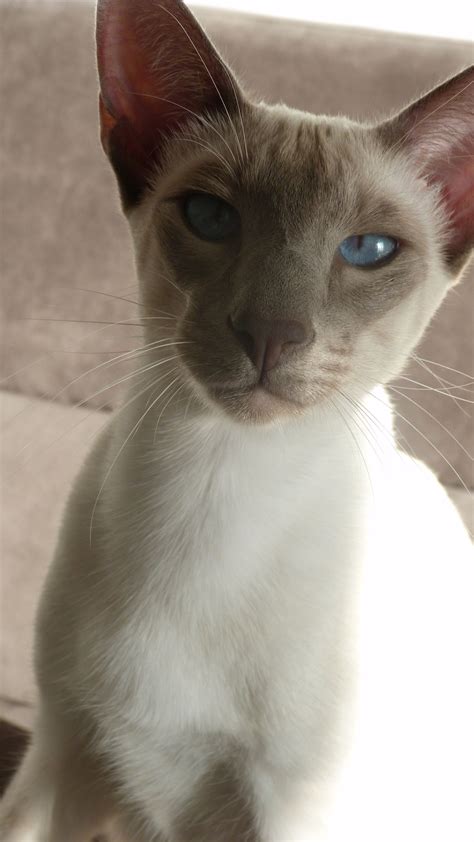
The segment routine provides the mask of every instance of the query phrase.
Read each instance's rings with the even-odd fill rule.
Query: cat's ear
[[[137,203],[146,188],[150,173],[159,161],[165,140],[190,119],[218,112],[231,116],[239,104],[240,92],[228,69],[193,16],[181,0],[98,0],[97,17],[97,49],[100,90],[99,100],[102,144],[117,175],[124,205],[130,207]]]
[[[474,246],[474,66],[471,66],[433,90],[397,115],[376,129],[390,148],[406,151],[425,180],[430,184],[438,187],[448,222],[446,249],[446,260],[451,271],[456,274],[461,270]]]

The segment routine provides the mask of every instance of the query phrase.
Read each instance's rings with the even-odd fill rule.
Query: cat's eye
[[[182,206],[182,210],[185,220],[192,231],[199,237],[207,241],[216,242],[222,241],[236,234],[240,227],[240,218],[237,210],[221,198],[205,193],[193,193],[185,197]]]
[[[397,240],[389,236],[376,234],[367,234],[363,235],[356,235],[348,237],[340,244],[338,249],[340,254],[347,263],[357,267],[371,267],[382,263],[393,257],[398,250],[399,244]]]

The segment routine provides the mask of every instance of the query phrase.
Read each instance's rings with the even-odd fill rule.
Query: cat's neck
[[[130,476],[139,476],[145,487],[154,488],[162,496],[181,498],[193,486],[196,500],[235,496],[236,501],[249,494],[258,503],[259,497],[271,495],[275,500],[289,486],[296,495],[310,477],[324,488],[338,487],[349,477],[367,476],[374,462],[380,464],[380,452],[385,448],[393,449],[392,412],[383,389],[378,388],[358,402],[328,403],[314,408],[299,417],[263,425],[240,424],[222,415],[196,407],[183,409],[184,403],[170,404],[165,411],[146,411],[146,402],[142,405],[135,403],[121,417],[115,431],[115,453],[126,442],[118,461]]]
[[[338,571],[355,569],[364,543],[368,510],[372,505],[381,448],[391,446],[390,412],[378,396],[369,410],[379,414],[370,431],[360,409],[348,406],[347,413],[330,405],[312,411],[285,424],[260,426],[240,425],[222,416],[189,411],[184,418],[182,406],[169,407],[159,420],[153,411],[144,416],[145,404],[115,418],[112,457],[141,418],[141,423],[122,451],[103,491],[106,512],[114,512],[108,537],[109,554],[115,571],[118,558],[129,569],[129,558],[133,556],[134,592],[138,600],[151,589],[175,603],[193,592],[194,615],[216,616],[216,600],[228,610],[263,577],[272,582],[276,568],[292,559],[287,575],[320,590],[323,582],[337,590]]]

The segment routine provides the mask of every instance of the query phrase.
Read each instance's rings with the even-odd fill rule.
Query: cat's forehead
[[[293,180],[306,177],[323,183],[325,177],[337,174],[342,162],[354,162],[357,150],[366,148],[368,144],[362,127],[343,118],[320,117],[281,106],[271,106],[261,105],[250,108],[242,125],[242,131],[246,130],[247,146],[251,148],[251,157],[249,162],[248,177],[260,183],[273,174],[292,175]]]
[[[182,183],[192,189],[216,192],[231,202],[237,200],[250,210],[259,211],[271,221],[288,225],[291,219],[308,218],[324,211],[327,223],[333,216],[370,214],[375,206],[383,204],[387,215],[397,210],[398,182],[391,196],[389,169],[381,149],[369,129],[348,119],[311,115],[285,106],[252,105],[228,118],[193,127],[172,150],[168,170],[173,189]]]
[[[243,190],[286,215],[313,215],[323,208],[326,213],[345,211],[354,203],[360,204],[373,190],[373,180],[366,178],[368,168],[373,170],[372,159],[376,162],[373,146],[361,127],[348,121],[314,116],[280,106],[272,107],[265,106],[256,108],[249,116],[246,128],[248,158],[240,173],[240,183]]]

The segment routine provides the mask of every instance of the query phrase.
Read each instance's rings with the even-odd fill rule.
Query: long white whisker
[[[442,458],[446,465],[450,468],[465,490],[470,494],[470,490],[456,469],[446,457],[432,441],[408,419],[400,413],[397,408],[397,415],[406,423],[432,447],[438,455]],[[371,396],[380,402],[385,406],[388,406],[383,399],[371,392]]]
[[[140,425],[162,396],[170,387],[170,385],[168,385],[144,412],[128,434],[126,438],[119,449],[107,471],[96,498],[94,504],[91,514],[89,533],[90,546],[92,546],[92,533],[94,516],[101,495],[107,481],[118,459],[126,446]]]
[[[42,397],[47,397],[54,403],[65,391],[85,377],[104,367],[113,365],[123,360],[130,360],[154,349],[159,349],[169,347],[180,344],[190,344],[190,341],[174,341],[170,342],[168,338],[164,338],[160,340],[120,354],[112,359],[103,361],[83,372],[70,381],[51,397],[46,392]],[[9,423],[26,410],[25,409],[16,414],[12,420],[11,418]],[[87,397],[86,402],[96,396],[97,395]],[[117,381],[113,386],[123,381]],[[82,406],[82,402],[75,406]]]
[[[445,381],[441,378],[434,372],[429,367],[426,362],[418,358],[417,358],[416,354],[412,354],[412,357],[417,363],[419,365],[437,381],[439,385],[443,388],[445,387],[447,381]],[[460,410],[463,414],[468,415],[460,404],[458,400],[455,396],[452,396],[454,401],[456,405]]]
[[[419,385],[409,386],[405,386],[401,384],[397,384],[400,389],[411,391],[430,391],[447,397],[454,398],[455,396],[451,394],[454,391],[458,390],[471,393],[474,391],[470,387],[474,386],[474,381],[467,381],[464,383],[450,386],[446,385],[441,388],[435,388],[423,382],[419,382]],[[415,384],[418,382],[409,377],[400,374],[399,378]]]
[[[381,459],[380,452],[375,448],[381,446],[376,434],[370,427],[367,417],[364,417],[363,411],[364,409],[363,405],[356,401],[339,388],[336,390],[350,405],[357,414],[363,428],[359,427],[359,428],[374,452],[380,460]],[[387,431],[380,425],[381,429],[386,435],[390,443],[392,440]],[[368,439],[367,434],[371,434],[371,440]]]
[[[392,148],[392,151],[397,151],[399,147],[403,144],[409,135],[423,123],[430,118],[440,110],[446,107],[451,102],[460,96],[471,86],[472,82],[468,82],[462,89],[454,94],[447,100],[443,102],[419,120],[412,126],[407,131]]]
[[[174,355],[174,356],[152,363],[137,370],[101,388],[91,395],[88,396],[75,405],[76,408],[80,408],[94,398],[102,394],[109,389],[133,378],[139,377],[151,370],[173,360],[178,359],[178,355]],[[33,439],[21,448],[16,455],[17,458],[34,443],[34,439]],[[54,403],[51,401],[50,412],[54,411]]]
[[[195,112],[185,106],[170,99],[147,93],[143,93],[136,91],[130,91],[133,95],[143,97],[154,99],[167,103],[183,110],[204,124],[216,133],[228,149],[235,163],[237,163],[234,153],[231,147],[224,137],[213,123],[202,115]]]
[[[107,401],[99,407],[92,409],[82,418],[62,433],[56,438],[42,449],[42,453],[45,453],[49,450],[78,427],[99,411],[104,409],[107,404]],[[155,386],[157,381],[152,381],[143,389],[129,399],[116,410],[113,417],[116,417],[135,400],[147,391]],[[29,464],[34,455],[33,453],[21,466],[22,469]],[[26,449],[25,447],[17,454],[17,458]],[[97,434],[95,430],[91,437],[96,438]],[[15,475],[16,471],[15,471],[9,476],[11,477]]]
[[[443,424],[428,410],[412,398],[399,391],[395,386],[388,387],[397,394],[407,400],[428,416],[431,419],[446,433],[472,461],[473,457],[470,453],[449,429]]]
[[[186,303],[188,303],[188,295],[168,276],[161,272],[160,272],[158,277],[162,278],[177,290],[185,299]]]
[[[161,343],[167,342],[168,338],[164,338],[156,342],[148,343],[145,346],[141,345],[126,352],[115,352],[111,350],[102,352],[92,351],[70,351],[62,349],[51,352],[41,357],[10,375],[7,380],[24,370],[30,368],[44,359],[49,358],[56,353],[85,354],[114,354],[113,358],[104,361],[97,366],[89,369],[79,375],[77,379],[84,377],[92,373],[99,367],[115,364],[123,359],[132,359],[146,353],[155,347],[167,347]],[[48,401],[53,402],[76,381],[68,381],[68,382],[61,390],[51,397],[49,392],[44,392],[37,397],[40,400],[48,399]],[[31,407],[26,406],[10,417],[4,427],[6,429],[20,416]]]
[[[337,403],[336,402],[335,397],[329,397],[329,401],[334,407],[340,416],[343,422],[350,434],[355,444],[364,465],[372,492],[372,496],[374,497],[374,490],[370,473],[365,457],[357,439],[354,433]]]
[[[412,355],[416,362],[423,362],[427,364],[434,365],[444,369],[460,375],[469,379],[474,379],[474,374],[468,374],[459,370],[435,361],[425,359],[420,357],[416,355]]]
[[[179,355],[174,355],[174,356],[166,358],[162,360],[155,361],[124,376],[110,384],[108,384],[82,400],[74,406],[80,407],[104,392],[113,387],[122,384],[128,380],[148,372],[172,360],[179,359]],[[169,343],[173,345],[176,343]]]
[[[233,172],[227,160],[219,153],[214,149],[204,142],[200,141],[188,136],[182,135],[181,137],[186,141],[197,145],[204,149],[215,156],[222,164],[226,170],[227,170],[231,177],[233,176]]]
[[[155,428],[154,434],[153,443],[156,444],[157,433],[161,419],[168,406],[171,402],[181,390],[185,387],[186,383],[182,383],[174,393],[170,397],[166,402],[159,415],[156,423]],[[180,379],[180,375],[173,380],[171,386]]]
[[[129,299],[129,298],[123,296],[110,293],[100,290],[96,290],[88,288],[79,287],[79,286],[72,287],[72,291],[77,291],[86,292],[111,298],[129,303],[134,305],[138,307],[145,308],[150,305],[146,305],[138,301]],[[70,292],[70,287],[58,287],[61,289],[68,289]],[[157,308],[151,307],[152,310],[160,311]]]
[[[247,162],[249,158],[248,148],[243,117],[241,107],[240,99],[237,93],[232,75],[229,70],[224,64],[224,68],[232,88],[239,115],[240,122],[241,126],[243,139]]]
[[[178,18],[167,8],[160,4],[160,8],[176,21],[193,48],[203,65],[220,99],[224,109],[234,131],[237,143],[240,151],[241,159],[243,159],[243,153],[237,131],[231,118],[226,104],[220,90],[215,81],[207,65],[186,29]]]

